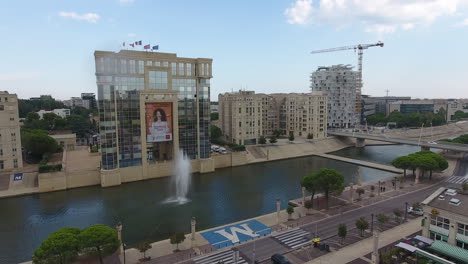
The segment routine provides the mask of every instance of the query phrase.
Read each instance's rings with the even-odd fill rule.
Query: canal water
[[[303,176],[323,168],[333,168],[345,175],[346,183],[356,181],[359,166],[338,161],[315,157],[304,157],[292,159],[221,169],[205,174],[194,174],[188,196],[191,202],[182,205],[164,204],[164,200],[171,196],[170,179],[166,178],[130,183],[108,188],[94,187],[86,187],[72,190],[0,199],[0,263],[14,263],[30,260],[33,252],[48,235],[60,228],[69,226],[82,228],[96,224],[102,224],[113,226],[119,221],[123,223],[123,236],[125,244],[132,245],[146,239],[153,241],[166,239],[176,231],[190,232],[190,217],[195,216],[198,222],[197,231],[273,212],[275,208],[275,200],[280,198],[285,209],[288,199],[301,197],[299,181]],[[362,149],[350,148],[334,153],[388,164],[394,157],[420,150],[414,147],[402,146],[385,146],[373,147],[369,146]],[[362,181],[367,182],[390,176],[390,173],[369,168],[361,167]]]

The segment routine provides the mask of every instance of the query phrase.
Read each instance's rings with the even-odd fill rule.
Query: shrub
[[[62,164],[59,164],[55,165],[40,165],[38,171],[40,172],[38,173],[43,173],[52,172],[61,171],[62,169]]]

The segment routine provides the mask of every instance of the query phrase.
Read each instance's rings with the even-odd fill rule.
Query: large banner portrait
[[[147,142],[157,142],[172,141],[173,137],[172,132],[172,103],[165,103],[162,102],[158,103],[145,103],[146,117],[146,128]]]

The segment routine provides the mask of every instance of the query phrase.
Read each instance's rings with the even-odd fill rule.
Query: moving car
[[[271,262],[275,264],[291,264],[291,263],[284,255],[277,253],[271,256]]]
[[[415,215],[422,216],[424,213],[422,209],[421,208],[417,208],[409,207],[407,211],[409,213]]]
[[[433,141],[428,141],[428,144],[436,145],[438,143]]]

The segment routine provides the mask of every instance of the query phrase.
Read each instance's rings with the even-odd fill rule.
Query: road
[[[371,205],[346,212],[340,215],[333,216],[307,225],[301,226],[301,229],[310,232],[312,238],[317,227],[318,233],[320,238],[325,239],[336,235],[338,225],[343,223],[348,226],[348,230],[354,228],[356,219],[364,216],[370,223],[371,217],[371,213],[377,214],[382,213],[389,215],[393,215],[393,211],[396,207],[404,211],[405,209],[405,202],[408,202],[410,205],[416,202],[420,202],[442,185],[444,183],[439,183],[424,189],[423,189],[397,197],[388,199]],[[284,253],[290,250],[271,237],[259,239],[255,242],[255,255],[257,260],[264,260],[269,258],[275,253]],[[240,252],[249,263],[252,263],[253,256],[254,242],[250,242],[239,246]]]
[[[354,138],[367,139],[395,143],[420,146],[423,147],[441,149],[468,153],[468,146],[465,144],[457,144],[439,141],[437,144],[430,144],[426,141],[422,141],[420,142],[417,140],[399,138],[395,138],[382,136],[378,136],[369,134],[358,133],[340,132],[328,131],[328,134],[333,136],[354,137]]]

